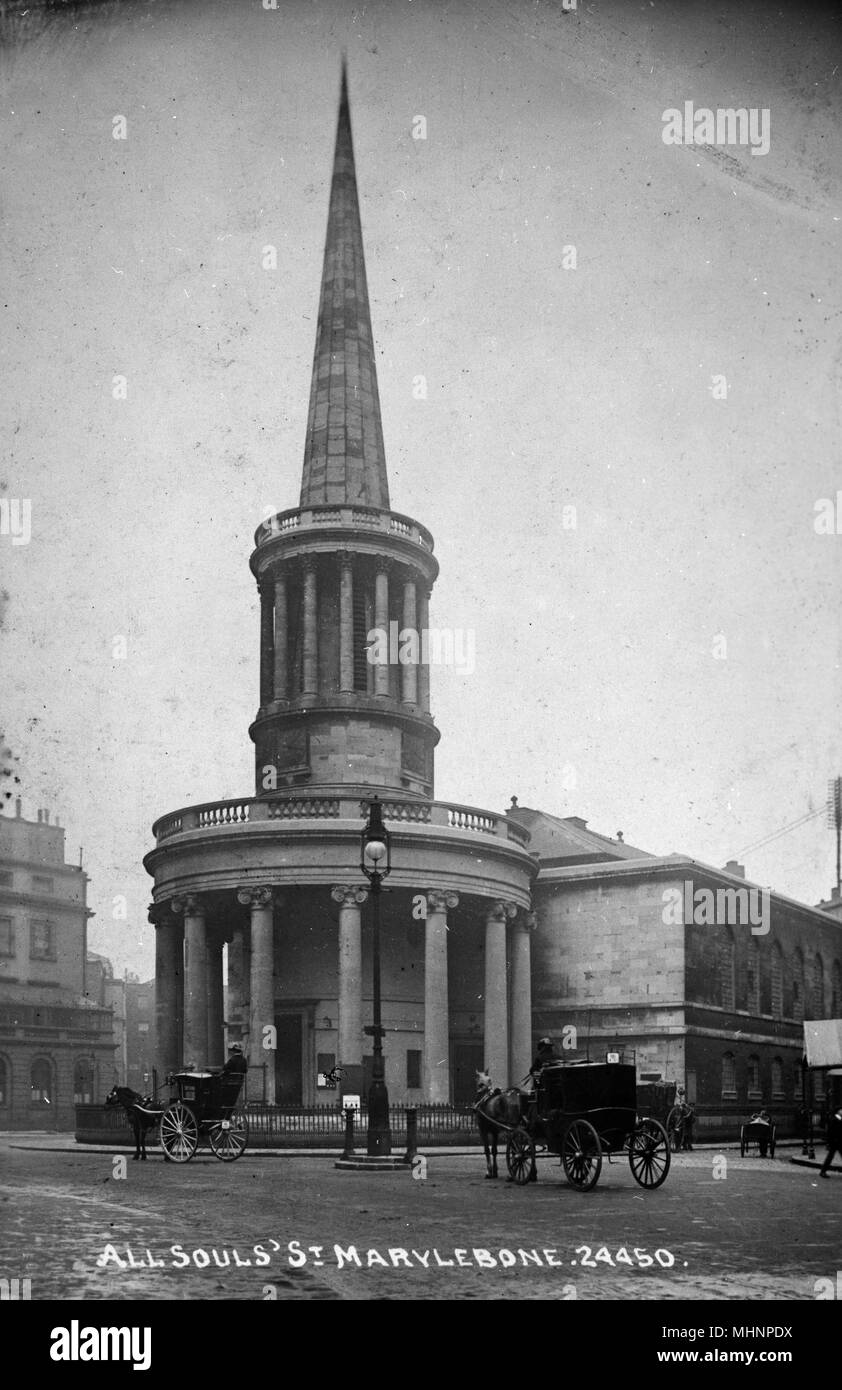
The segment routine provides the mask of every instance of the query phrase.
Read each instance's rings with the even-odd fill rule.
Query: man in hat
[[[543,1067],[558,1060],[552,1040],[548,1037],[543,1037],[538,1042],[536,1055],[530,1069],[530,1074],[533,1080],[533,1086],[537,1087],[538,1079]]]
[[[243,1052],[242,1046],[238,1043],[234,1043],[229,1046],[229,1056],[222,1069],[223,1074],[245,1074],[248,1070],[248,1064]]]
[[[827,1153],[820,1171],[820,1176],[826,1179],[834,1156],[838,1151],[842,1157],[842,1106],[838,1106],[829,1117],[827,1128]]]

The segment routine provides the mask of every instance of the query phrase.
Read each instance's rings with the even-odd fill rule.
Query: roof
[[[338,504],[364,505],[388,510],[390,506],[353,149],[346,72],[343,64],[341,89],[305,447],[300,505]]]
[[[512,820],[525,826],[530,832],[529,850],[545,864],[608,862],[617,860],[649,858],[649,853],[619,840],[611,838],[588,829],[586,821],[578,817],[557,817],[535,809],[515,806],[508,813]]]

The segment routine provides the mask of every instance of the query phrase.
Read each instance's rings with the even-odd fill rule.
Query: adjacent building
[[[73,1129],[75,1103],[90,1102],[101,1094],[104,1080],[112,1077],[114,1054],[111,1009],[88,997],[86,945],[89,910],[86,904],[87,877],[81,866],[65,863],[64,829],[50,819],[48,810],[39,810],[35,822],[25,819],[18,798],[14,816],[0,815],[0,1129]]]

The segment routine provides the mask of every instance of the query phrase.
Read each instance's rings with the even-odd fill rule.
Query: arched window
[[[749,1013],[760,1014],[760,967],[759,946],[756,938],[752,938],[747,953],[746,974],[747,988],[746,1007]]]
[[[736,1080],[736,1070],[734,1054],[728,1052],[723,1055],[722,1062],[722,1099],[733,1099],[737,1097]]]
[[[835,1019],[842,1017],[842,967],[838,961],[835,961],[833,966],[831,980],[831,1017]]]
[[[93,1068],[90,1059],[80,1059],[75,1063],[74,1072],[74,1104],[93,1104]]]
[[[785,1099],[784,1082],[784,1067],[781,1057],[773,1057],[771,1065],[771,1091],[772,1099]]]
[[[720,1001],[723,1009],[733,1010],[735,1006],[735,955],[733,938],[729,929],[726,929],[719,944]]]
[[[819,1020],[825,1018],[824,993],[824,968],[821,955],[817,954],[814,959],[812,988],[811,1015],[813,1019]]]
[[[776,942],[773,947],[771,969],[771,1009],[773,1017],[780,1019],[783,1015],[783,962],[781,946]]]
[[[7,1064],[4,1058],[0,1057],[0,1106],[4,1106],[9,1104],[9,1081]]]
[[[804,959],[802,950],[797,947],[793,959],[793,991],[792,1018],[797,1021],[803,1021],[805,1004],[804,976]]]
[[[53,1093],[52,1070],[51,1064],[46,1059],[37,1059],[33,1064],[31,1070],[31,1098],[33,1102],[49,1105],[53,1103]]]
[[[749,1099],[761,1099],[760,1066],[759,1056],[753,1055],[748,1058],[747,1073],[747,1095]]]

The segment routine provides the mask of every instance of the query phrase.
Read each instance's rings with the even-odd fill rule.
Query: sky
[[[828,779],[840,773],[841,494],[837,535],[816,531],[817,503],[842,491],[840,455],[840,32],[829,8],[740,2],[588,3],[566,13],[560,0],[378,0],[277,0],[139,0],[51,10],[0,5],[0,89],[7,137],[2,155],[2,499],[30,499],[30,541],[0,535],[5,794],[22,793],[26,815],[45,805],[66,826],[69,861],[82,849],[90,880],[91,946],[146,978],[155,967],[149,879],[142,867],[154,818],[184,805],[254,793],[250,724],[258,705],[258,599],[247,561],[262,516],[298,503],[342,50],[347,53],[358,179],[392,507],[431,528],[440,565],[430,623],[475,632],[475,670],[433,669],[437,798],[502,811],[512,797],[658,853],[682,852],[716,865],[738,856],[753,880],[810,903],[829,896],[835,877],[835,845],[823,811]],[[768,110],[770,148],[664,143],[664,112],[685,104]],[[265,246],[277,248],[277,270],[263,269]],[[113,918],[117,897],[128,901],[128,921]]]

